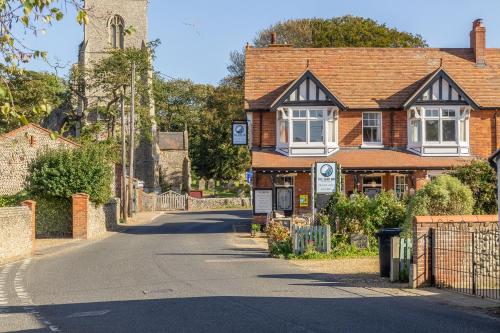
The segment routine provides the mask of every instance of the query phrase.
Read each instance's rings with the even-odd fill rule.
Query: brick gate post
[[[89,195],[84,193],[80,193],[72,195],[72,214],[73,236],[74,239],[87,239],[88,216],[89,202]]]

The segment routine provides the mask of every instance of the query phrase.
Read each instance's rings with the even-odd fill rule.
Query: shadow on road
[[[52,323],[63,331],[70,332],[284,332],[292,331],[379,332],[425,332],[429,331],[444,332],[498,332],[500,327],[497,320],[479,316],[457,310],[441,304],[425,302],[425,297],[357,297],[331,298],[277,297],[243,297],[239,296],[201,297],[174,297],[176,290],[172,290],[172,298],[47,305],[36,307],[36,311],[51,319]],[[26,310],[21,306],[7,307],[8,313],[22,313]],[[34,329],[22,332],[46,332],[47,330]]]
[[[249,230],[251,215],[251,211],[245,210],[232,210],[230,211],[214,211],[192,212],[185,212],[165,215],[155,221],[154,223],[147,225],[124,227],[121,231],[122,233],[142,235],[169,234],[200,234],[223,233],[233,232],[238,228],[238,232],[242,227]]]

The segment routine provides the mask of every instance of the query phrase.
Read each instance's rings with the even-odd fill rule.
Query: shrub
[[[83,192],[89,194],[91,201],[98,204],[106,203],[112,195],[111,188],[113,172],[109,158],[109,150],[95,144],[73,150],[63,149],[47,152],[33,161],[30,166],[30,174],[27,179],[28,185],[28,191],[33,195],[46,198],[53,198],[70,199],[73,194]]]
[[[331,224],[334,231],[338,222],[338,233],[346,235],[358,233],[367,235],[372,238],[377,230],[387,227],[398,227],[404,222],[405,212],[405,204],[397,198],[393,192],[382,192],[374,198],[371,199],[361,193],[357,193],[348,198],[344,194],[338,193],[334,194],[322,214],[328,216],[328,222]],[[324,215],[320,220],[325,220]]]
[[[36,236],[41,238],[54,237],[62,237],[72,235],[72,222],[71,203],[70,199],[54,198],[37,197],[34,199],[37,203],[36,214]]]
[[[285,227],[279,222],[270,222],[266,230],[268,237],[269,251],[272,256],[279,257],[288,257],[293,251],[292,246],[292,242],[289,230]]]
[[[455,169],[450,172],[450,175],[459,179],[464,184],[470,188],[476,201],[474,206],[473,213],[478,215],[485,214],[495,214],[498,212],[497,203],[497,178],[496,173],[486,161],[478,160],[468,165],[462,166]]]
[[[474,206],[474,200],[472,192],[467,186],[463,184],[456,178],[449,175],[442,175],[426,185],[416,193],[414,197],[409,202],[407,209],[404,227],[405,234],[410,233],[413,217],[421,215],[461,215],[472,214]]]

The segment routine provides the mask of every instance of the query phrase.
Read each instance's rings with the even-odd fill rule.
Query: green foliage
[[[72,211],[71,200],[63,198],[53,198],[38,196],[33,199],[37,202],[36,213],[36,229],[37,237],[41,238],[70,236],[72,233]]]
[[[337,227],[338,232],[345,235],[356,234],[363,234],[368,236],[373,239],[375,232],[382,228],[395,227],[402,225],[405,215],[405,204],[397,198],[391,190],[390,192],[382,192],[374,198],[371,199],[361,193],[356,193],[349,198],[345,195],[341,193],[334,194],[321,214],[328,216],[328,221],[331,225],[333,230]]]
[[[269,250],[270,254],[274,257],[289,257],[293,253],[291,236],[288,229],[279,222],[270,222],[266,230],[268,237]]]
[[[349,15],[330,19],[313,18],[311,19],[293,19],[277,23],[264,30],[260,31],[253,43],[258,47],[265,47],[269,45],[271,32],[277,32],[277,42],[281,44],[291,44],[297,47],[312,47],[316,48],[327,47],[424,47],[428,46],[421,36],[405,32],[401,32],[394,28],[388,28],[385,24],[381,24],[371,19]]]
[[[5,79],[10,90],[10,95],[0,94],[0,106],[10,102],[11,97],[15,107],[16,117],[12,117],[11,114],[0,112],[0,132],[7,132],[14,129],[27,122],[40,123],[52,110],[61,106],[67,97],[66,93],[67,89],[64,81],[55,75],[43,72],[39,72],[22,70],[18,70],[11,73],[5,73]],[[0,82],[0,88],[6,90],[7,87],[5,83]]]
[[[77,10],[76,19],[79,24],[87,24],[89,20],[87,13],[83,7],[82,0],[0,0],[0,24],[2,28],[0,39],[0,56],[2,60],[0,68],[0,99],[8,98],[0,104],[0,112],[4,122],[9,123],[21,122],[25,124],[29,121],[18,107],[14,98],[9,78],[10,75],[23,74],[18,65],[22,63],[28,63],[34,59],[47,60],[47,52],[35,49],[26,44],[25,34],[36,37],[46,32],[46,27],[51,26],[54,22],[59,21],[63,18],[63,11],[71,7]],[[35,107],[45,108],[48,103],[44,102]]]
[[[495,170],[490,166],[488,162],[481,160],[476,160],[467,165],[459,167],[451,171],[450,175],[459,179],[464,184],[468,186],[471,190],[475,199],[475,203],[473,213],[478,215],[485,214],[495,214],[498,212],[497,203],[497,176]]]
[[[30,174],[28,177],[28,191],[33,195],[51,198],[55,198],[70,199],[73,194],[82,192],[89,194],[91,201],[101,204],[105,203],[111,198],[112,168],[107,149],[103,149],[100,145],[89,145],[78,149],[70,150],[64,149],[47,152],[33,161],[30,166]]]
[[[23,191],[13,195],[0,196],[0,207],[11,207],[18,206],[24,201],[30,198],[27,192]]]
[[[251,230],[255,232],[260,232],[261,228],[261,225],[259,224],[252,224],[251,226]]]
[[[404,231],[407,235],[411,230],[412,221],[415,216],[436,215],[465,215],[473,213],[474,205],[474,198],[471,190],[458,179],[449,175],[443,175],[438,177],[426,185],[416,193],[414,197],[410,199],[406,213]]]
[[[203,124],[196,135],[191,142],[191,149],[190,153],[193,166],[197,174],[208,179],[211,178],[223,180],[229,180],[238,179],[241,174],[250,167],[250,153],[247,147],[235,146],[232,145],[231,130],[231,125],[233,120],[244,118],[243,104],[243,96],[242,92],[231,87],[225,86],[219,86],[214,91],[207,99],[207,109],[201,114],[201,123]]]

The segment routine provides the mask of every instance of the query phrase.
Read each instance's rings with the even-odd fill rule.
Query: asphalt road
[[[284,261],[267,258],[265,253],[250,246],[235,236],[233,226],[248,225],[249,211],[189,213],[162,216],[149,225],[135,227],[99,242],[56,255],[36,258],[0,268],[0,331],[49,332],[320,332],[500,332],[500,321],[429,300],[424,297],[395,297],[368,289],[356,288],[337,281],[334,277],[311,274]]]

